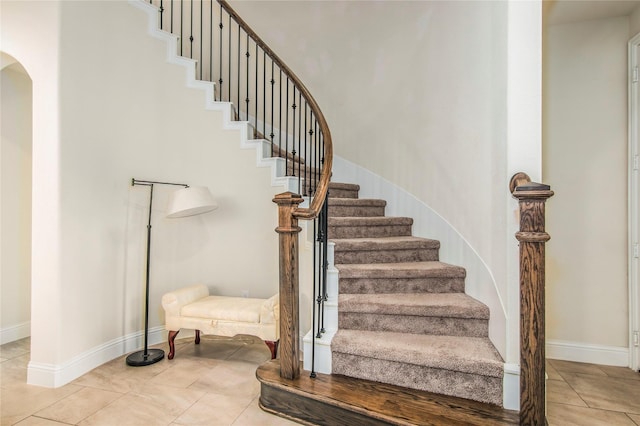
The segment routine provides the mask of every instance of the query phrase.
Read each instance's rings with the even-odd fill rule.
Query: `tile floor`
[[[242,335],[232,339],[204,336],[200,346],[193,345],[191,338],[176,340],[176,357],[180,363],[165,360],[148,367],[128,367],[122,357],[105,364],[57,390],[26,385],[26,370],[29,357],[29,338],[0,346],[0,425],[40,426],[69,425],[115,425],[119,426],[184,425],[282,426],[296,424],[282,418],[268,414],[258,407],[259,384],[255,377],[255,367],[269,359],[269,350],[259,339]],[[627,425],[640,426],[640,375],[627,368],[612,367],[553,360],[547,360],[547,374],[548,421],[551,426]],[[207,344],[207,340],[216,340],[215,344]]]
[[[578,425],[582,426],[599,425],[624,425],[635,426],[640,425],[640,373],[624,367],[612,367],[555,360],[547,360],[547,419],[550,426]]]
[[[71,425],[145,426],[162,425],[252,426],[256,425],[281,426],[297,424],[280,417],[266,413],[258,407],[259,383],[255,377],[256,367],[271,358],[269,350],[261,340],[250,336],[237,336],[231,339],[203,336],[201,344],[196,346],[192,338],[176,339],[176,357],[173,361],[163,360],[147,367],[128,367],[123,356],[99,367],[63,387],[52,389],[26,385],[26,374],[29,357],[29,338],[0,346],[0,425],[40,426]],[[207,340],[217,340],[208,344]]]

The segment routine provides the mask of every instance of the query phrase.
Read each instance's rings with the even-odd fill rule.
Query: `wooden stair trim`
[[[311,378],[305,374],[294,380],[283,379],[280,374],[278,362],[270,361],[257,368],[256,376],[261,384],[260,407],[267,411],[306,424],[330,424],[326,422],[334,417],[342,425],[378,424],[383,425],[463,424],[474,425],[511,425],[518,424],[518,413],[488,404],[385,384],[335,375],[317,374],[317,378]],[[299,403],[316,412],[298,412]],[[292,396],[295,403],[288,407],[284,406]]]

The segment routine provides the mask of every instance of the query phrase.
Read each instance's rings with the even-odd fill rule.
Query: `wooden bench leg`
[[[169,351],[168,355],[168,359],[171,360],[174,358],[175,352],[175,344],[174,342],[176,337],[179,332],[179,330],[177,331],[169,331],[168,335]]]
[[[266,346],[267,345],[271,352],[271,359],[276,359],[278,349],[279,341],[280,340],[276,341],[265,341]]]
[[[168,359],[170,360],[174,358],[175,354],[175,344],[174,342],[176,337],[179,332],[179,330],[177,331],[169,331],[168,337],[169,347],[170,351],[169,349]],[[195,330],[195,344],[200,344],[200,330]]]

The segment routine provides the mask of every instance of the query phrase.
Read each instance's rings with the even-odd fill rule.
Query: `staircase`
[[[268,362],[257,370],[257,376],[261,383],[260,405],[267,411],[312,424],[326,424],[333,419],[339,424],[514,424],[514,413],[502,409],[503,362],[488,338],[489,309],[464,293],[465,269],[439,262],[439,241],[412,236],[412,218],[385,216],[385,200],[358,199],[359,186],[347,183],[330,183],[328,236],[333,243],[333,263],[339,272],[339,293],[337,297],[337,330],[331,341],[331,375],[320,374],[314,380],[307,377],[285,378],[277,361]],[[259,138],[256,149],[260,157],[269,155],[278,156],[280,161],[270,162],[276,182],[283,178],[300,193],[324,196],[320,176],[330,173],[331,144],[328,130],[320,131],[325,124],[322,116],[304,123],[304,138],[298,138],[298,153],[284,149],[288,144],[267,141],[264,121],[250,115],[247,107],[245,114],[246,139]],[[238,100],[225,100],[208,95],[208,102],[225,107],[225,122],[232,117],[239,118]],[[293,94],[292,134],[301,133],[302,121],[295,122],[295,90]],[[278,85],[272,77],[271,86]]]
[[[361,379],[365,379],[498,405],[502,404],[503,361],[488,338],[489,311],[487,307],[464,293],[465,269],[437,261],[440,242],[411,236],[412,218],[384,216],[385,200],[357,199],[358,185],[351,185],[350,191],[344,191],[344,183],[339,192],[330,190],[329,207],[329,239],[335,243],[334,261],[339,273],[338,330],[331,344],[333,373]]]

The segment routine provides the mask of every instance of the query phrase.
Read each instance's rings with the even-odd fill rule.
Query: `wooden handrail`
[[[325,118],[317,103],[310,92],[302,82],[296,75],[251,28],[235,11],[226,0],[217,0],[221,6],[252,39],[290,79],[300,92],[307,102],[311,110],[317,119],[320,131],[323,136],[324,146],[324,160],[320,179],[314,196],[308,208],[297,208],[292,213],[296,218],[306,220],[313,220],[318,216],[328,192],[329,183],[330,179],[333,159],[333,150],[331,134]]]
[[[515,234],[520,244],[520,374],[520,425],[546,425],[545,411],[545,243],[551,238],[545,231],[545,201],[554,195],[549,186],[539,183],[532,182],[526,173],[517,173],[512,177],[509,185],[512,195],[519,200],[520,231]]]
[[[278,205],[278,226],[275,231],[279,234],[279,272],[280,316],[280,376],[287,379],[299,378],[300,372],[299,321],[299,272],[298,235],[302,229],[298,226],[298,220],[312,220],[318,217],[327,197],[333,160],[333,149],[331,135],[327,122],[317,103],[309,91],[296,75],[266,44],[233,9],[225,0],[217,0],[220,5],[253,41],[261,48],[289,79],[298,90],[307,103],[312,113],[316,118],[324,146],[322,157],[322,170],[312,199],[308,208],[298,207],[303,201],[301,195],[288,192],[276,196],[273,201]]]

